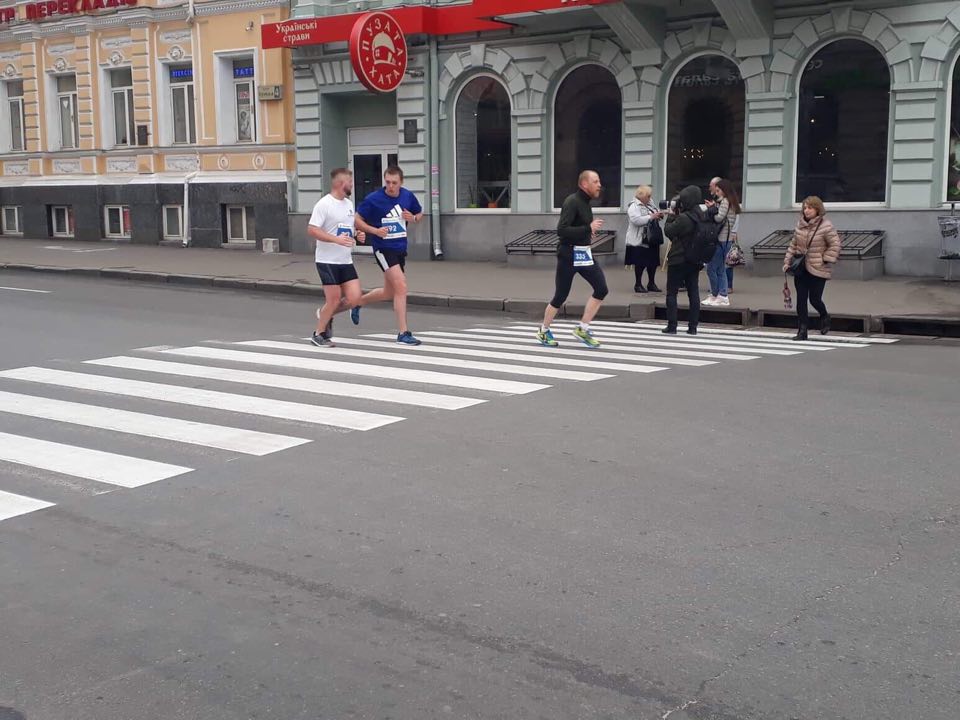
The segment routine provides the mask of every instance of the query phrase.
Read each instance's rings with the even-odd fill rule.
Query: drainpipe
[[[199,155],[198,158],[198,169],[188,174],[184,177],[183,188],[183,216],[182,220],[183,226],[182,230],[183,234],[183,239],[182,243],[183,247],[189,247],[192,237],[192,235],[189,212],[189,182],[199,174]]]
[[[438,43],[436,34],[430,34],[429,39],[429,81],[428,85],[429,139],[429,159],[430,169],[428,187],[431,212],[430,216],[432,245],[432,257],[436,260],[443,260],[443,253],[440,229],[439,173],[434,174],[433,169],[439,167],[439,92]]]

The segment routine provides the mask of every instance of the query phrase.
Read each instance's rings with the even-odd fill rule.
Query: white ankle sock
[[[584,331],[589,331],[589,325],[588,323],[580,322],[579,324],[579,328]]]

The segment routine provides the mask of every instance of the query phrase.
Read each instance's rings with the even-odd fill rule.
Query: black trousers
[[[560,310],[570,293],[574,277],[579,274],[590,284],[593,291],[592,297],[598,300],[602,300],[608,295],[608,289],[603,271],[596,263],[589,266],[574,267],[573,262],[573,253],[572,248],[561,246],[558,252],[557,265],[555,279],[555,294],[549,305]]]
[[[822,298],[826,283],[826,279],[812,275],[803,267],[793,276],[797,295],[796,307],[800,328],[809,328],[809,320],[808,301],[818,312],[822,320],[829,314]]]
[[[655,285],[655,279],[656,271],[660,263],[659,252],[659,247],[636,247],[632,256],[634,268],[636,286],[643,286],[642,278],[644,271],[646,271],[648,280],[648,285]]]
[[[686,289],[689,303],[688,326],[696,329],[699,320],[700,306],[699,288],[698,283],[701,266],[697,264],[683,263],[682,265],[670,265],[667,271],[666,304],[668,327],[676,329],[678,319],[678,306],[677,297],[682,284]]]

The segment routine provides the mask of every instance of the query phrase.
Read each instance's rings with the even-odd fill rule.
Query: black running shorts
[[[316,263],[317,271],[323,286],[341,285],[350,281],[359,279],[355,266],[351,263],[347,264]]]
[[[385,249],[378,249],[374,251],[374,256],[382,271],[386,272],[391,267],[399,265],[402,271],[405,268],[406,252],[397,250],[384,248]]]

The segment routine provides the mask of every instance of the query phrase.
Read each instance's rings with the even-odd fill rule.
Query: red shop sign
[[[362,84],[370,90],[379,93],[390,93],[398,88],[406,72],[408,60],[406,39],[398,22],[388,14],[383,12],[372,12],[364,15],[357,19],[351,32],[349,46],[353,69]]]

